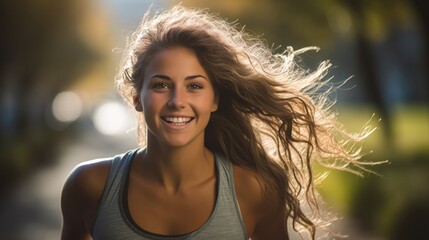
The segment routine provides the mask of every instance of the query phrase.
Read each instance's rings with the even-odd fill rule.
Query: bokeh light
[[[57,95],[54,100],[52,104],[52,111],[54,116],[58,121],[65,122],[72,122],[76,120],[81,116],[83,107],[82,102],[80,98],[76,93],[67,91],[66,92],[62,92]]]
[[[96,129],[101,133],[107,135],[115,135],[122,134],[131,128],[133,123],[133,118],[132,114],[128,111],[127,107],[117,102],[105,102],[96,109],[93,116],[93,121]]]

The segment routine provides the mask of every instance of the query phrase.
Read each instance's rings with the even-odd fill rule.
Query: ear
[[[141,101],[139,96],[134,96],[133,99],[133,103],[136,111],[141,112],[143,111],[143,109]]]
[[[214,96],[216,97],[214,98],[211,110],[211,112],[213,112],[217,111],[219,102],[219,98],[218,96]]]

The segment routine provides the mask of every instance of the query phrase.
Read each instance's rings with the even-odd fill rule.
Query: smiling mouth
[[[190,117],[162,117],[163,120],[168,123],[174,125],[183,125],[187,124],[194,119]]]

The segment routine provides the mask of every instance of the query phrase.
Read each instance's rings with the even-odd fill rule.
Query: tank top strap
[[[122,154],[114,156],[111,161],[112,161],[111,166],[108,177],[103,195],[101,202],[103,204],[115,204],[124,178],[128,171],[131,161],[138,151],[140,149],[135,149],[126,152]]]
[[[228,160],[222,154],[216,153],[215,155],[216,163],[218,167],[218,169],[219,181],[227,184],[229,190],[234,190],[233,174],[232,169],[232,163]],[[234,192],[236,191],[231,191]]]
[[[233,166],[232,162],[228,160],[225,156],[219,153],[215,153],[216,163],[218,167],[219,186],[220,190],[217,194],[220,194],[219,199],[222,200],[218,203],[221,210],[220,209],[218,215],[222,215],[222,211],[233,211],[239,225],[246,239],[248,239],[246,228],[244,222],[237,198],[236,193],[233,174]]]

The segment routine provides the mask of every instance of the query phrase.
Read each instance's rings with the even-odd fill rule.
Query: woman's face
[[[204,131],[209,121],[211,113],[217,110],[218,104],[213,87],[206,72],[200,64],[198,59],[193,51],[187,48],[181,47],[176,47],[163,50],[153,56],[145,70],[142,89],[140,93],[140,98],[148,130],[148,140],[149,142],[154,140],[161,144],[177,147],[200,141],[204,145]]]

